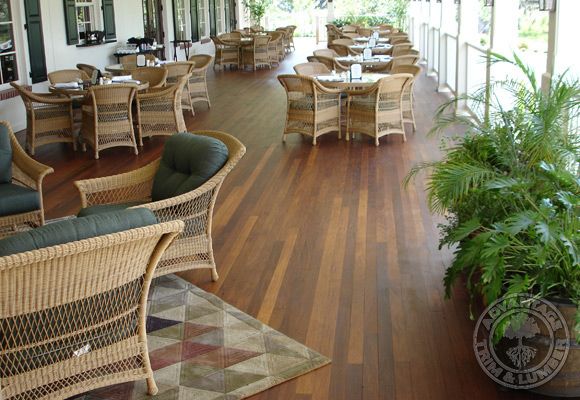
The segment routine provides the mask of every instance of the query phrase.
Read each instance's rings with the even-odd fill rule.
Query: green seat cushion
[[[116,211],[124,210],[131,207],[143,204],[143,202],[131,202],[127,203],[111,204],[100,205],[96,205],[88,207],[81,209],[77,215],[77,217],[85,217],[91,215],[99,214]]]
[[[223,142],[211,137],[182,132],[173,135],[166,141],[159,168],[154,178],[152,190],[152,201],[162,200],[186,193],[195,189],[202,185],[217,173],[228,160],[228,150]]]
[[[2,183],[0,186],[0,216],[5,216],[18,214],[32,211],[40,209],[40,197],[38,192],[30,188],[8,183]]]
[[[124,210],[78,218],[69,219],[49,224],[0,240],[0,256],[4,256],[85,239],[150,225],[157,223],[156,217],[150,210],[142,208]]]
[[[12,150],[8,128],[5,124],[0,124],[0,184],[10,183],[12,179]]]

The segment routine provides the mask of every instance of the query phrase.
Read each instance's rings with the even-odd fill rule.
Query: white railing
[[[467,93],[472,93],[485,85],[488,79],[488,69],[487,54],[488,50],[482,47],[470,43],[466,43],[467,49],[466,63],[467,63],[466,73]],[[468,101],[466,105],[471,112],[477,115],[484,115],[485,107],[482,103],[475,104],[472,102]]]
[[[431,28],[430,41],[428,57],[429,73],[438,73],[439,69],[439,63],[440,41],[440,28]]]
[[[446,33],[443,35],[445,42],[445,56],[442,62],[445,62],[445,74],[443,83],[449,88],[453,94],[456,94],[456,81],[457,59],[457,36]]]
[[[422,23],[420,27],[420,45],[419,50],[421,57],[422,60],[426,60],[429,50],[429,24],[427,23]]]

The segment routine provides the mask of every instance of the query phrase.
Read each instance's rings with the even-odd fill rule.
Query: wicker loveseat
[[[245,153],[245,146],[234,137],[226,133],[211,131],[198,131],[190,133],[184,132],[173,135],[166,141],[162,157],[139,169],[117,175],[74,182],[80,193],[82,207],[80,216],[129,207],[144,207],[152,210],[160,221],[179,219],[185,221],[185,229],[165,254],[155,272],[155,276],[191,269],[210,268],[214,282],[218,277],[213,253],[211,232],[214,205],[220,188],[225,178]],[[214,172],[210,174],[208,168],[212,163],[215,171],[216,159],[210,160],[207,154],[213,154],[224,163]]]
[[[149,360],[145,326],[146,304],[148,292],[154,270],[165,249],[183,228],[183,221],[159,223],[149,210],[139,209],[63,221],[43,226],[0,241],[0,400],[64,399],[96,388],[146,378],[149,394],[155,394],[157,390]]]

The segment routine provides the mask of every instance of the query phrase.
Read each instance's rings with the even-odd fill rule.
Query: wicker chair
[[[176,84],[180,79],[183,76],[191,74],[196,64],[192,61],[182,61],[178,62],[169,63],[164,65],[168,72],[166,82],[168,84]],[[181,106],[183,110],[190,110],[192,115],[195,115],[192,100],[190,96],[190,91],[189,82],[186,82],[186,89],[182,91],[181,102]]]
[[[333,50],[328,48],[326,49],[318,49],[313,51],[313,55],[315,56],[319,56],[331,58],[339,57],[339,55]]]
[[[276,32],[277,31],[282,33],[282,39],[283,45],[285,52],[289,52],[293,50],[292,49],[290,39],[291,33],[291,29],[287,28],[288,27],[285,27],[281,28],[276,28]]]
[[[399,134],[403,135],[403,140],[406,141],[402,111],[402,104],[403,92],[410,83],[413,78],[411,74],[399,74],[388,76],[379,80],[376,84],[369,88],[364,90],[348,92],[347,109],[347,140],[350,135],[356,132],[368,135],[375,138],[375,145],[378,146],[380,137],[391,134]]]
[[[242,61],[243,65],[251,65],[253,70],[256,70],[257,66],[264,65],[271,69],[271,67],[269,55],[268,48],[271,37],[267,35],[264,36],[255,36],[254,39],[253,46],[246,46],[242,48]]]
[[[287,113],[285,126],[283,134],[283,141],[286,141],[286,135],[292,133],[298,133],[311,136],[313,139],[313,145],[316,145],[317,137],[337,130],[339,139],[341,138],[340,116],[341,104],[340,98],[341,90],[328,89],[321,85],[311,77],[299,75],[279,75],[278,79],[286,91],[287,97]]]
[[[240,43],[242,36],[241,32],[233,31],[235,32],[231,32],[218,35],[218,38],[223,41],[228,42]]]
[[[48,73],[48,79],[51,84],[71,82],[81,80],[86,80],[90,79],[90,76],[82,70],[78,69],[68,69],[66,70],[61,70],[55,71]]]
[[[341,39],[336,39],[330,44],[336,45],[340,45],[349,46],[354,45],[354,40],[353,40],[350,38],[339,38]]]
[[[404,55],[406,55],[408,51],[412,49],[412,44],[406,43],[404,44],[399,44],[393,45],[391,53],[392,57],[398,57]]]
[[[75,151],[76,149],[76,139],[73,132],[73,103],[71,98],[51,94],[41,93],[34,93],[11,81],[10,85],[17,90],[21,97],[25,106],[27,117],[26,146],[28,151],[31,155],[35,155],[35,149],[40,146],[51,143],[72,143]]]
[[[359,37],[362,36],[355,32],[345,32],[341,34],[340,38],[349,39],[354,39]]]
[[[413,127],[413,131],[416,132],[416,124],[414,114],[414,85],[416,80],[420,74],[421,68],[417,65],[399,65],[396,67],[391,69],[391,74],[400,74],[404,73],[413,75],[413,79],[411,81],[406,87],[403,92],[402,106],[403,118],[403,123],[411,123]]]
[[[186,131],[186,126],[183,115],[181,102],[182,92],[190,76],[190,73],[179,78],[177,83],[171,84],[164,88],[154,89],[142,94],[137,92],[136,97],[136,101],[138,136],[139,145],[142,146],[144,137],[162,136],[170,136],[177,132],[181,132]]]
[[[183,232],[165,254],[155,272],[155,276],[193,269],[210,268],[213,281],[218,279],[213,252],[211,234],[212,230],[213,210],[219,190],[225,178],[245,153],[245,146],[231,135],[222,132],[208,131],[198,131],[192,133],[213,137],[224,143],[228,149],[228,161],[213,177],[195,190],[164,200],[151,202],[151,191],[153,180],[160,163],[160,158],[137,170],[118,175],[74,182],[80,193],[82,208],[98,204],[108,204],[141,201],[150,203],[139,206],[151,209],[160,221],[180,219],[187,223]]]
[[[253,25],[251,26],[250,27],[250,32],[253,33],[259,33],[264,31],[264,28],[262,26],[258,25]]]
[[[123,231],[11,255],[0,257],[0,335],[2,339],[2,351],[0,355],[0,398],[7,400],[27,399],[62,400],[93,389],[125,382],[146,379],[149,394],[158,393],[149,359],[145,323],[146,318],[147,296],[154,270],[165,249],[183,228],[183,221],[173,221]]]
[[[126,70],[133,70],[137,68],[137,54],[131,54],[120,57],[120,63],[124,66]],[[155,61],[155,55],[151,54],[145,54],[145,58],[146,62],[151,61]]]
[[[393,37],[395,38],[390,38],[389,42],[393,45],[402,44],[411,44],[413,43],[409,42],[408,38],[404,37]]]
[[[327,32],[327,43],[329,44],[333,42],[335,40],[340,38],[342,33],[341,33],[335,25],[331,24],[327,24],[326,26]]]
[[[239,67],[240,63],[239,50],[239,45],[225,42],[220,39],[216,37],[211,37],[215,47],[215,57],[214,68],[216,65],[221,66],[234,66]]]
[[[359,27],[356,32],[360,35],[364,37],[370,37],[372,34],[372,30],[367,28],[361,28]]]
[[[268,47],[268,52],[271,66],[273,63],[279,64],[281,60],[285,57],[285,53],[283,40],[284,36],[284,32],[278,31],[267,32],[271,38]]]
[[[7,198],[9,211],[0,213],[0,238],[34,226],[39,226],[44,224],[44,215],[42,191],[42,184],[43,180],[46,175],[54,172],[53,168],[42,164],[29,157],[21,147],[18,142],[14,134],[10,125],[7,121],[0,121],[0,140],[6,140],[6,135],[9,140],[5,144],[10,146],[12,154],[11,169],[12,167],[11,181],[0,183],[0,192],[8,191],[12,194]],[[39,207],[32,209],[19,200],[23,196],[32,196],[31,192],[37,192]],[[3,175],[7,171],[2,171]]]
[[[329,74],[331,71],[325,64],[317,62],[308,62],[295,65],[293,68],[298,75],[312,76],[317,75],[325,74]]]
[[[213,60],[213,56],[204,54],[190,55],[189,61],[195,62],[195,66],[189,79],[189,91],[192,105],[197,102],[206,102],[209,109],[211,105],[206,79],[207,71]]]
[[[396,68],[402,65],[413,65],[417,64],[419,60],[419,56],[417,55],[402,55],[404,56],[395,57],[391,60],[390,67],[391,70]]]
[[[347,46],[339,44],[330,44],[329,46],[328,44],[328,49],[333,50],[340,57],[345,57],[351,55],[355,55],[359,54],[353,51]]]
[[[92,65],[80,63],[76,65],[76,68],[86,73],[88,77],[92,77],[93,72],[95,71],[99,71],[98,68]],[[111,78],[111,74],[108,72],[103,72],[101,71],[102,76]]]
[[[358,25],[354,25],[350,24],[352,25],[344,25],[342,28],[342,32],[357,32],[357,31],[359,27]]]
[[[118,146],[126,146],[134,148],[134,153],[138,154],[133,128],[131,105],[136,92],[136,85],[126,84],[91,86],[85,103],[82,108],[83,118],[81,133],[83,140],[83,149],[86,149],[87,142],[93,148],[95,159],[99,159],[99,152],[105,149]]]
[[[329,70],[334,70],[339,72],[343,72],[349,70],[349,68],[332,58],[321,56],[308,56],[307,58],[308,62],[316,62],[324,64]]]
[[[292,50],[293,51],[295,50],[294,37],[294,33],[297,27],[298,26],[293,25],[289,25],[287,28],[289,33],[289,46]]]
[[[165,86],[168,73],[167,69],[163,68],[155,67],[140,67],[132,71],[132,78],[144,82],[148,82],[149,86],[149,89],[161,88],[161,87]]]

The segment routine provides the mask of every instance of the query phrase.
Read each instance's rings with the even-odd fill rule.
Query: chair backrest
[[[284,32],[282,31],[277,31],[279,30],[275,31],[268,32],[268,35],[271,37],[270,42],[275,42],[284,38]]]
[[[269,35],[258,35],[254,37],[254,41],[253,46],[254,46],[254,50],[266,49],[266,51],[271,38]]]
[[[413,75],[414,78],[416,78],[420,75],[421,69],[422,68],[417,65],[413,65],[409,64],[407,65],[403,64],[399,64],[394,67],[392,67],[390,71],[391,75],[404,73]]]
[[[288,110],[299,109],[305,112],[310,112],[314,113],[316,104],[315,105],[314,96],[315,92],[314,79],[308,76],[302,75],[296,75],[284,74],[277,77],[279,81],[286,91]]]
[[[330,71],[334,69],[334,61],[332,58],[319,56],[308,56],[307,59],[309,63],[317,63],[325,65],[328,70]]]
[[[253,25],[251,26],[250,27],[250,31],[253,33],[258,33],[263,31],[265,29],[262,26],[258,25]]]
[[[240,41],[242,36],[240,32],[238,32],[234,31],[234,32],[225,33],[217,36],[223,41],[234,41],[238,42]]]
[[[293,67],[296,73],[296,74],[309,76],[323,74],[327,74],[331,71],[325,64],[317,62],[308,62],[306,63],[297,64]]]
[[[88,77],[92,77],[93,72],[96,70],[98,70],[98,68],[92,65],[80,63],[76,65],[76,68],[86,73]]]
[[[14,135],[10,125],[9,125],[7,121],[0,121],[0,184],[11,183],[12,181],[13,146],[12,144]]]
[[[358,27],[355,25],[344,25],[342,28],[342,32],[346,33],[347,32],[356,32]]]
[[[176,83],[178,78],[185,75],[190,74],[195,66],[195,62],[189,61],[178,61],[180,62],[175,62],[164,64],[164,68],[166,68],[168,72],[167,77],[167,83]]]
[[[91,78],[84,71],[77,69],[67,69],[65,70],[59,70],[48,73],[48,78],[51,84],[60,83],[70,82],[80,80],[87,80]]]
[[[401,65],[412,65],[416,64],[419,60],[419,56],[415,55],[406,55],[402,56],[394,57],[391,62],[391,69],[396,68]]]
[[[140,67],[132,71],[132,78],[140,81],[144,81],[149,83],[149,88],[158,88],[164,86],[166,82],[168,72],[167,69],[158,67]]]
[[[359,28],[355,31],[360,35],[366,37],[367,37],[371,36],[372,32],[372,30],[371,29],[363,28]]]
[[[189,57],[188,61],[194,62],[195,63],[194,67],[194,71],[199,71],[203,69],[207,69],[211,63],[213,59],[213,56],[206,54],[197,54]]]
[[[332,41],[332,44],[335,44],[349,46],[354,44],[354,42],[352,39],[348,38],[339,38],[341,39],[336,39]]]
[[[105,123],[118,124],[122,121],[131,121],[131,105],[136,92],[137,86],[134,84],[112,84],[110,85],[98,85],[89,87],[89,94],[92,100],[96,119],[101,123]]]
[[[337,57],[338,55],[334,50],[330,49],[319,49],[313,51],[314,56],[319,56],[331,58]]]
[[[328,47],[329,49],[334,50],[337,55],[343,57],[347,56],[350,54],[348,46],[347,46],[340,44],[332,44],[328,45]]]

